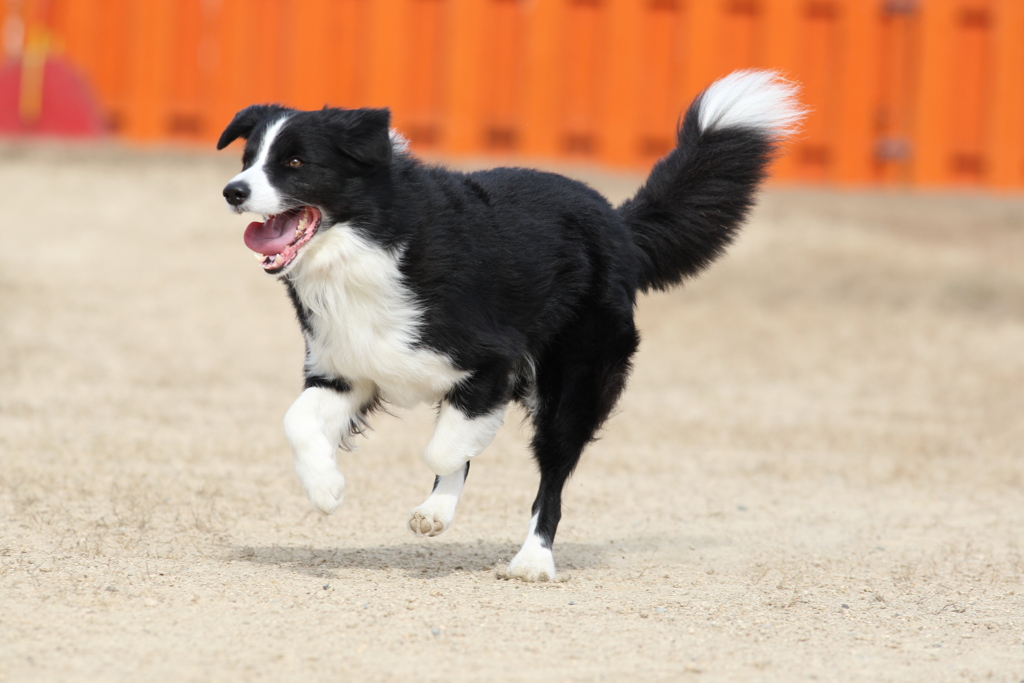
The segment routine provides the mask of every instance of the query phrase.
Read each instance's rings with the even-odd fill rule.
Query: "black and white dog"
[[[510,564],[506,575],[530,581],[555,579],[552,545],[561,513],[561,493],[584,448],[608,416],[623,389],[639,339],[632,317],[638,291],[667,288],[707,267],[732,240],[748,212],[778,144],[803,117],[793,86],[770,71],[741,71],[715,82],[692,103],[678,132],[678,147],[658,162],[636,196],[615,209],[591,187],[555,174],[509,167],[465,174],[420,163],[389,128],[389,111],[384,109],[298,111],[275,105],[253,105],[239,112],[219,137],[218,150],[240,137],[246,139],[242,170],[222,191],[232,210],[264,215],[245,230],[244,240],[266,270],[284,283],[298,316],[306,344],[305,389],[286,414],[285,425],[300,483],[317,511],[332,513],[342,501],[344,482],[334,455],[365,427],[367,416],[383,403],[406,407],[425,402],[438,405],[438,419],[423,458],[436,476],[431,496],[411,513],[408,526],[415,535],[434,536],[450,527],[471,460],[492,442],[510,400],[519,401],[531,415],[534,431],[532,447],[541,475],[525,544]]]

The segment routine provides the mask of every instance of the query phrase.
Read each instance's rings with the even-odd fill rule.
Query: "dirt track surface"
[[[739,244],[703,278],[669,294],[642,298],[637,315],[644,339],[626,397],[571,481],[554,554],[564,581],[534,585],[496,580],[495,568],[512,557],[524,537],[536,481],[521,413],[511,413],[496,442],[476,460],[453,528],[437,539],[415,539],[405,528],[408,511],[424,499],[433,479],[419,458],[432,430],[430,408],[379,417],[358,453],[339,455],[348,488],[340,512],[325,520],[311,512],[294,476],[280,421],[301,387],[302,340],[281,286],[263,274],[240,240],[245,221],[224,211],[218,192],[236,168],[236,158],[0,146],[0,188],[5,256],[0,288],[0,681],[530,681],[881,681],[1020,680],[1024,677],[1024,390],[1024,200],[779,191],[767,194]],[[588,174],[588,180],[618,201],[640,180]]]

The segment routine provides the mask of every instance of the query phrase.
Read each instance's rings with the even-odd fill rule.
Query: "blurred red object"
[[[50,56],[43,60],[19,59],[8,61],[0,70],[0,135],[33,135],[87,137],[96,137],[108,132],[105,120],[97,101],[83,76],[65,61]]]

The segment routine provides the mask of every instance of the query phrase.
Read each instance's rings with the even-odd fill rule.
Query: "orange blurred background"
[[[237,109],[255,102],[280,102],[298,108],[387,106],[417,150],[450,156],[492,155],[593,162],[632,170],[646,167],[670,148],[677,119],[690,100],[715,78],[742,67],[776,68],[803,84],[805,101],[813,110],[803,133],[776,167],[776,178],[789,182],[853,185],[973,186],[1024,189],[1024,0],[0,0],[8,77],[17,83],[0,107],[18,111],[21,133],[32,133],[44,104],[60,107],[56,80],[38,65],[48,60],[78,74],[91,92],[103,127],[129,140],[210,145]]]

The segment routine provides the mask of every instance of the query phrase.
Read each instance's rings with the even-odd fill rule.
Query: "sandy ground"
[[[780,190],[768,193],[737,247],[705,276],[680,291],[642,298],[637,313],[644,340],[626,397],[569,485],[555,555],[564,581],[539,586],[495,579],[524,537],[536,481],[521,413],[511,414],[494,445],[476,460],[454,527],[437,539],[416,540],[405,528],[408,511],[426,496],[433,478],[419,459],[432,427],[429,407],[380,418],[358,453],[340,455],[348,495],[338,514],[325,520],[311,512],[294,476],[280,421],[300,388],[301,338],[280,284],[262,274],[240,240],[245,221],[224,211],[218,194],[237,157],[0,146],[0,199],[4,256],[0,289],[0,681],[592,681],[951,681],[1021,681],[1024,670],[1024,200]],[[590,182],[620,200],[640,179],[588,174]]]

